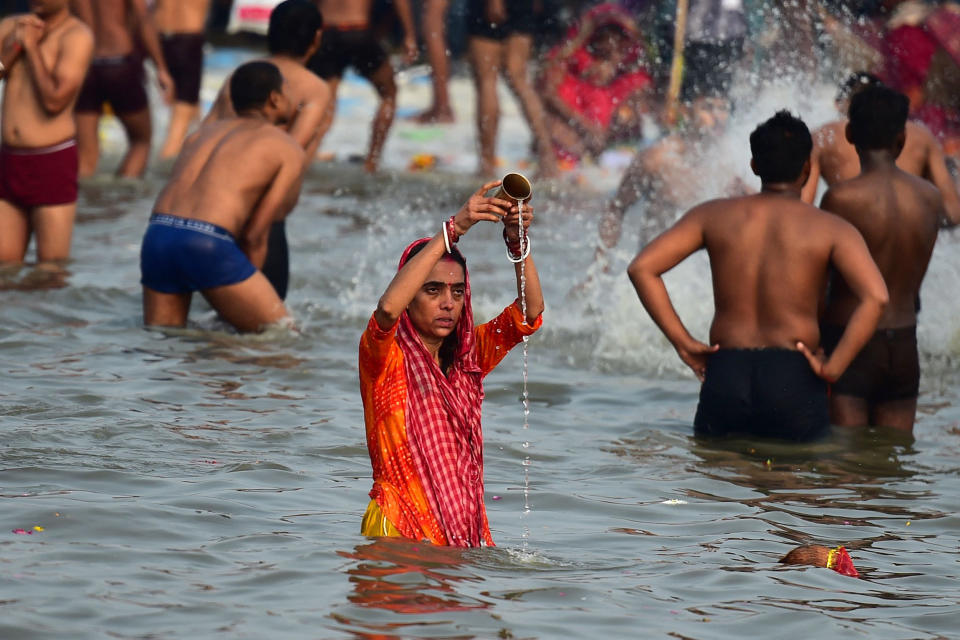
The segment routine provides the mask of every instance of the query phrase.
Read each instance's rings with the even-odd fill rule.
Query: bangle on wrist
[[[524,260],[530,255],[531,245],[529,234],[524,234],[524,243],[519,240],[511,241],[508,236],[505,227],[503,231],[503,236],[506,246],[508,259],[514,263],[518,263]]]

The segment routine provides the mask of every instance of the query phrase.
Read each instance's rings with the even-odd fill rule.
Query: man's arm
[[[394,8],[402,26],[404,33],[404,44],[406,63],[412,63],[418,57],[418,50],[412,8],[409,0],[393,0]]]
[[[307,165],[311,162],[328,128],[330,123],[326,117],[332,94],[326,82],[319,81],[316,87],[310,94],[298,110],[289,130],[290,134],[298,144],[306,150],[306,159]]]
[[[868,249],[862,236],[854,226],[844,220],[836,218],[830,234],[833,239],[831,262],[859,302],[851,316],[836,347],[828,359],[824,360],[811,352],[802,342],[796,346],[807,358],[816,374],[830,382],[837,380],[874,333],[889,298],[884,280]],[[822,205],[825,210],[834,205],[829,191],[824,197]]]
[[[810,157],[810,173],[808,178],[801,191],[801,200],[809,204],[814,204],[815,199],[819,183],[821,171],[820,164],[820,149],[818,141],[819,136],[815,134],[814,145]],[[821,133],[818,130],[817,134]]]
[[[943,199],[943,221],[947,227],[960,225],[960,196],[957,185],[946,164],[946,158],[942,148],[938,141],[931,134],[927,166],[928,179],[938,188]]]
[[[57,115],[69,106],[79,91],[92,58],[94,44],[92,34],[86,26],[78,25],[65,33],[52,68],[48,69],[40,53],[39,42],[45,24],[38,17],[30,15],[18,20],[17,28],[25,60],[34,81],[33,85],[41,104],[48,115]]]
[[[673,306],[661,276],[704,246],[703,225],[704,207],[709,205],[701,205],[688,212],[672,227],[656,238],[635,257],[627,269],[628,275],[636,290],[641,302],[653,320],[676,349],[680,357],[694,372],[700,380],[704,379],[707,355],[718,349],[695,340],[686,329]]]
[[[304,173],[304,151],[293,141],[288,139],[280,152],[282,157],[281,164],[265,194],[261,198],[244,228],[242,235],[241,248],[256,268],[261,269],[267,254],[269,231],[271,225],[289,212],[295,205],[299,197]]]
[[[5,78],[9,73],[10,68],[19,58],[22,52],[22,45],[16,37],[15,31],[16,17],[9,17],[0,21],[0,63],[4,67],[0,74],[0,79]]]
[[[163,93],[165,101],[169,104],[173,102],[174,90],[174,84],[167,67],[163,55],[158,32],[146,5],[146,0],[130,0],[130,8],[139,30],[140,40],[148,55],[155,65],[157,76],[157,81]]]

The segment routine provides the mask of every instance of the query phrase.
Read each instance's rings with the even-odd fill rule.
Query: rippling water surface
[[[544,329],[530,341],[530,430],[522,434],[521,355],[513,352],[488,379],[484,412],[487,502],[496,548],[457,551],[406,541],[365,539],[357,533],[371,483],[355,364],[358,338],[407,241],[433,232],[476,185],[467,177],[409,176],[390,171],[375,181],[351,166],[315,167],[289,228],[294,263],[289,304],[302,330],[243,338],[225,331],[198,297],[186,331],[146,331],[140,327],[139,241],[163,171],[140,186],[97,180],[84,187],[68,287],[0,293],[0,638],[451,638],[794,637],[947,638],[960,628],[958,545],[960,526],[960,413],[957,395],[960,311],[955,295],[960,260],[957,239],[946,233],[938,243],[925,290],[920,336],[924,373],[918,422],[912,439],[885,431],[838,432],[825,442],[807,445],[693,439],[691,426],[698,388],[640,306],[622,271],[636,243],[625,239],[607,274],[591,266],[598,195],[571,188],[538,191],[535,248],[548,302]],[[461,242],[471,267],[477,316],[488,320],[512,299],[512,274],[495,227],[477,227]],[[712,310],[706,263],[700,256],[669,275],[668,284],[692,330],[704,333]],[[780,567],[776,559],[798,543],[846,544],[863,578],[854,580],[824,569]],[[531,513],[522,520],[523,457],[530,453]]]

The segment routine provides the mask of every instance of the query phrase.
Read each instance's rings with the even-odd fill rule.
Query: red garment
[[[843,575],[851,577],[859,577],[859,573],[854,566],[851,558],[843,545],[830,550],[828,557],[827,567]]]
[[[458,347],[448,375],[444,375],[423,344],[404,311],[396,326],[384,332],[372,317],[360,341],[360,378],[366,425],[367,443],[373,469],[374,485],[370,493],[384,516],[404,537],[460,546],[492,545],[483,499],[483,456],[480,414],[483,395],[482,380],[524,336],[532,334],[541,324],[539,317],[533,326],[525,325],[518,303],[513,303],[492,321],[474,328],[467,275],[464,308],[457,329]],[[409,246],[400,263],[404,265],[411,249],[426,239]]]
[[[564,67],[564,77],[558,88],[558,96],[575,111],[604,127],[608,127],[618,106],[632,94],[647,88],[652,84],[652,77],[643,69],[644,53],[639,30],[631,15],[614,3],[603,3],[586,12],[568,32],[565,41],[550,51],[548,59],[562,59]],[[597,62],[589,52],[590,41],[597,29],[612,24],[617,25],[633,39],[618,66],[618,72],[614,80],[605,85],[597,85],[588,78],[586,72]]]
[[[917,87],[922,87],[926,79],[931,60],[938,47],[937,43],[923,26],[902,25],[890,31],[885,38],[885,54],[887,66],[885,74],[887,84],[899,91],[905,91]]]
[[[67,204],[77,201],[78,187],[77,181],[78,169],[78,154],[75,140],[71,139],[59,144],[42,148],[21,148],[4,145],[0,148],[0,200],[6,200],[21,208]]]

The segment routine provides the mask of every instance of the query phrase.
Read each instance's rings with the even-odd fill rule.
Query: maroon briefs
[[[147,108],[148,101],[144,83],[143,59],[136,55],[129,55],[94,59],[90,67],[76,103],[75,112],[90,112],[101,113],[103,102],[109,102],[114,113],[119,115],[134,113]]]
[[[203,49],[205,38],[203,33],[178,33],[161,36],[161,42],[164,59],[175,84],[175,101],[196,105],[199,101],[203,62]]]
[[[49,147],[39,148],[21,148],[4,145],[0,146],[0,200],[6,200],[21,208],[29,208],[74,203],[77,199],[78,154],[75,140],[71,139]]]

